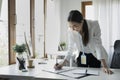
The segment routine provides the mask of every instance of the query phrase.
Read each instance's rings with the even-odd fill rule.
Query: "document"
[[[73,78],[77,78],[77,79],[85,77],[92,75],[94,76],[98,76],[99,75],[99,71],[87,69],[80,69],[79,68],[69,71],[61,73],[59,74],[66,76],[68,76],[69,78],[69,76]]]
[[[99,71],[97,70],[92,70],[88,69],[87,74],[89,74],[99,76]]]
[[[77,70],[73,70],[72,73],[75,74],[83,74],[81,75],[88,74],[95,75],[99,75],[99,71],[97,70],[95,70],[91,69],[93,70],[89,69],[75,69]]]
[[[59,73],[59,74],[73,78],[75,78],[85,75],[84,73],[82,74],[77,74],[73,71],[75,71],[77,70],[72,70],[72,71],[62,72],[64,73]],[[75,73],[75,74],[74,74],[74,73]]]
[[[70,71],[76,69],[74,68],[64,67],[60,70],[56,70],[53,68],[48,68],[42,70],[44,71],[54,73],[58,74],[64,72]]]
[[[90,69],[74,68],[68,67],[64,67],[60,70],[55,70],[54,68],[50,68],[46,69],[48,68],[42,70],[44,71],[57,74],[62,75],[68,77],[79,79],[80,78],[86,77],[91,75],[96,76],[100,75],[99,74],[99,71],[98,70]]]

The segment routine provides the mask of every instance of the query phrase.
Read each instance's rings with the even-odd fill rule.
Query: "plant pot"
[[[24,59],[23,54],[19,54],[17,57],[18,66],[19,70],[27,69],[25,67],[25,62],[26,64],[25,57]]]
[[[33,61],[33,59],[29,59],[28,62],[28,66],[26,67],[30,68],[34,68]]]
[[[19,70],[26,69],[25,66],[25,60],[26,59],[22,58],[17,57]]]

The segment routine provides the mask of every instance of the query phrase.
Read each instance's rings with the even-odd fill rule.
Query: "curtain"
[[[1,15],[1,10],[2,4],[2,0],[0,0],[0,17]]]
[[[113,53],[113,47],[115,40],[119,40],[118,39],[120,40],[120,26],[119,28],[120,22],[119,23],[120,19],[120,0],[93,0],[93,3],[95,15],[95,19],[99,21],[100,26],[101,30],[101,36],[103,44],[103,45],[107,51],[109,55],[109,62],[111,62],[111,60]]]

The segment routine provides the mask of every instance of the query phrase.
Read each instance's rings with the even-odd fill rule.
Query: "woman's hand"
[[[108,68],[106,63],[105,60],[106,59],[101,59],[101,62],[103,67],[103,71],[108,74],[113,74],[113,72]]]
[[[109,69],[107,67],[103,67],[103,71],[108,74],[113,74],[113,72]]]
[[[54,65],[54,69],[57,70],[58,70],[62,69],[62,65],[61,65],[57,63]]]
[[[66,60],[63,61],[59,63],[56,63],[54,66],[55,71],[56,70],[58,70],[62,69],[63,65],[68,61]]]

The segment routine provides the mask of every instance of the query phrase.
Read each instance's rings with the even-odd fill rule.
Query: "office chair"
[[[111,66],[109,67],[116,69],[120,69],[120,40],[116,40],[114,44],[114,51],[111,63]]]

